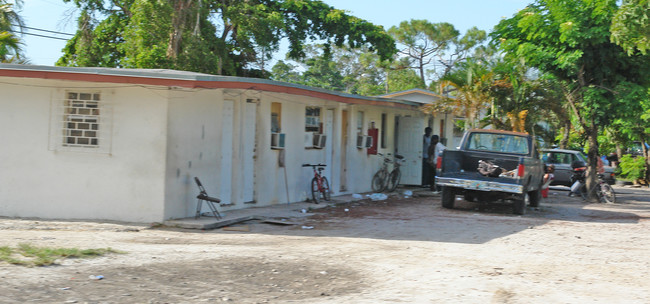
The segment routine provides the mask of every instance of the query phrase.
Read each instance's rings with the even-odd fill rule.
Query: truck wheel
[[[441,197],[442,207],[446,208],[451,209],[454,207],[455,194],[454,190],[448,187],[442,187],[442,193]]]
[[[513,206],[513,214],[521,215],[525,215],[526,207],[530,201],[530,197],[528,193],[527,192],[522,195],[523,197],[519,199],[514,201]]]
[[[542,197],[541,196],[541,190],[540,189],[533,191],[529,192],[530,201],[529,204],[532,207],[538,207],[540,203]]]

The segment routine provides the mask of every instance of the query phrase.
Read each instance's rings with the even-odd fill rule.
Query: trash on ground
[[[223,231],[234,231],[245,232],[249,232],[250,230],[250,229],[249,225],[245,225],[241,226],[227,226],[222,228]]]
[[[345,212],[349,212],[349,209],[347,208],[344,209]]]
[[[362,199],[363,199],[363,196],[360,194],[354,193],[356,194],[352,194],[352,198],[357,200]]]
[[[374,201],[383,200],[385,200],[389,197],[385,194],[381,193],[374,193],[370,195],[370,199]]]
[[[315,227],[311,226],[302,226],[302,229],[312,229]]]
[[[264,223],[280,225],[295,225],[298,223],[288,221],[285,219],[278,220],[270,219],[266,219],[261,221]]]
[[[90,274],[89,279],[94,280],[101,280],[105,277],[102,275],[91,275]]]
[[[412,196],[413,194],[414,193],[410,190],[406,190],[402,193],[406,196]]]

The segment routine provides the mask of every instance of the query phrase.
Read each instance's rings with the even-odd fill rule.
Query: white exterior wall
[[[364,112],[363,134],[367,134],[371,120],[381,129],[381,113],[387,113],[386,148],[377,147],[380,153],[393,153],[395,149],[395,116],[424,116],[418,111],[366,105],[353,105],[307,96],[233,89],[178,89],[163,87],[3,77],[0,90],[0,137],[6,145],[0,150],[0,216],[70,219],[114,220],[132,222],[158,222],[168,219],[194,216],[198,190],[193,178],[198,175],[209,194],[231,205],[219,207],[220,211],[301,201],[310,199],[311,168],[302,168],[302,163],[328,163],[327,171],[333,195],[371,191],[371,178],[381,165],[381,158],[356,147],[358,110]],[[102,100],[111,106],[111,153],[87,153],[58,151],[49,148],[50,135],[51,101],[63,99],[66,88],[88,87],[101,92]],[[321,122],[325,123],[331,114],[331,134],[327,134],[326,149],[304,148],[306,106],[321,107]],[[286,146],[283,152],[271,149],[271,102],[282,103],[282,132],[286,134]],[[348,111],[348,130],[342,130],[343,110]],[[347,151],[342,151],[343,131],[348,133]],[[251,133],[254,144],[252,154],[245,144]],[[286,169],[278,165],[279,153],[284,153]],[[341,175],[345,167],[346,189],[341,191]],[[253,198],[254,204],[245,204],[248,196]],[[340,163],[345,153],[345,164]]]
[[[139,87],[125,88],[123,84],[118,88],[94,83],[41,80],[3,77],[0,87],[0,137],[5,145],[0,150],[0,216],[75,219],[107,219],[138,222],[153,222],[163,219],[164,172],[161,165],[165,161],[166,133],[166,104],[158,93]],[[101,88],[102,100],[109,103],[112,109],[112,147],[111,154],[55,151],[48,147],[50,128],[50,105],[52,100],[56,103],[63,99],[66,87],[78,90],[83,87]]]
[[[210,196],[222,197],[222,190],[217,186],[222,184],[221,167],[222,161],[222,133],[231,131],[231,126],[223,126],[222,108],[223,104],[221,90],[188,91],[180,90],[169,92],[168,135],[166,167],[165,210],[165,219],[193,216],[196,208],[198,188],[193,178],[198,176]]]

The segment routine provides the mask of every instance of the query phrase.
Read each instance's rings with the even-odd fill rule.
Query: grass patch
[[[102,256],[111,253],[123,253],[110,248],[90,249],[64,248],[59,248],[37,247],[29,244],[21,243],[15,249],[7,246],[0,247],[0,260],[12,264],[30,267],[39,266],[45,266],[57,264],[56,261],[60,259],[71,258],[90,258]]]

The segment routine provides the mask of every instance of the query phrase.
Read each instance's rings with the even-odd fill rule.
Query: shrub
[[[628,154],[626,154],[621,158],[620,162],[621,174],[623,178],[628,179],[634,181],[645,177],[646,167],[646,162],[644,157],[634,157]]]

